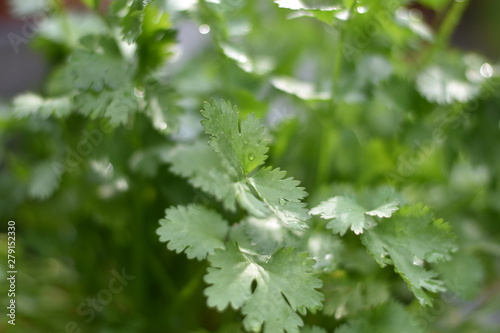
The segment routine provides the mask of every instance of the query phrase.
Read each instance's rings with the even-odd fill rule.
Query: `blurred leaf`
[[[30,196],[39,199],[46,199],[52,195],[59,186],[60,180],[60,175],[57,171],[53,169],[51,161],[47,161],[36,165],[32,172],[32,176],[29,187],[29,192]]]
[[[54,9],[53,4],[54,0],[27,0],[21,1],[13,0],[9,0],[9,4],[11,12],[14,16],[21,17],[37,14],[44,11],[47,15],[50,10]]]
[[[327,224],[327,228],[332,229],[332,233],[339,233],[342,237],[349,228],[356,234],[361,234],[365,230],[370,229],[377,224],[370,216],[374,216],[386,218],[391,217],[393,212],[398,210],[399,200],[395,199],[389,200],[383,197],[378,197],[373,200],[378,203],[373,205],[377,208],[368,210],[359,205],[354,198],[340,196],[336,196],[321,203],[309,211],[313,215],[319,215],[324,219],[333,219]]]
[[[433,221],[429,209],[421,205],[404,207],[390,219],[383,220],[374,228],[365,232],[362,236],[362,240],[367,249],[381,267],[390,264],[394,265],[395,269],[408,284],[410,289],[422,305],[431,305],[431,298],[423,289],[433,292],[440,292],[445,290],[443,282],[437,279],[437,273],[426,269],[423,265],[425,261],[432,263],[446,261],[451,259],[450,253],[456,251],[456,245],[451,234],[449,225],[440,220]]]
[[[16,96],[13,102],[13,113],[19,118],[24,118],[33,115],[43,118],[47,118],[54,114],[57,117],[63,117],[68,115],[71,111],[71,103],[69,97],[47,98],[45,99],[33,93],[27,93]]]
[[[298,80],[292,78],[286,77],[274,77],[270,79],[274,87],[285,92],[296,96],[302,99],[307,100],[330,100],[331,96],[330,92],[322,91],[317,91],[312,83]]]
[[[465,77],[465,70],[463,71],[455,66],[445,66],[433,65],[421,72],[416,79],[418,91],[430,101],[440,104],[451,104],[455,102],[465,103],[476,97],[480,93],[480,88],[479,84],[468,81]]]
[[[130,71],[127,65],[123,60],[105,55],[93,53],[85,51],[78,51],[70,56],[69,61],[68,68],[73,78],[73,84],[76,89],[85,90],[91,90],[95,92],[101,92],[104,88],[116,89],[125,83],[128,83],[130,79]]]

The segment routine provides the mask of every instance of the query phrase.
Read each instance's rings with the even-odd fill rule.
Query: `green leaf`
[[[228,198],[227,194],[231,193],[227,206],[234,210],[234,203],[233,196],[251,214],[260,218],[267,217],[271,212],[283,223],[291,228],[302,229],[307,228],[305,221],[310,218],[304,205],[301,201],[306,195],[305,189],[298,187],[299,182],[290,178],[284,178],[286,173],[278,169],[262,168],[253,175],[249,174],[264,163],[268,148],[265,144],[264,129],[252,114],[239,123],[239,113],[236,108],[232,108],[230,103],[222,102],[220,105],[214,102],[211,104],[205,103],[205,110],[201,112],[205,118],[202,122],[207,134],[211,136],[210,145],[222,160],[222,170],[219,166],[206,169],[210,170],[211,175],[197,167],[181,166],[177,170],[192,179],[198,175],[202,175],[203,179],[195,180],[198,185],[204,184],[206,190],[221,199]],[[214,163],[218,164],[218,160],[213,157],[209,159],[210,163],[200,160],[200,166],[207,167]],[[182,157],[185,163],[197,164],[192,162],[196,154],[190,153],[191,158]],[[216,181],[221,182],[221,186],[213,186]],[[213,170],[221,170],[221,173]],[[198,171],[193,171],[194,167]],[[225,191],[222,196],[221,191]],[[207,152],[203,156],[207,156]]]
[[[162,66],[165,62],[168,56],[174,54],[172,49],[176,44],[177,33],[170,19],[169,13],[164,12],[161,8],[161,1],[147,5],[144,9],[144,17],[142,23],[142,32],[137,38],[136,43],[138,47],[137,51],[138,59],[138,70],[141,75],[146,75],[152,71]]]
[[[342,1],[337,0],[331,1],[332,0],[327,1],[317,1],[313,4],[309,5],[308,3],[311,3],[311,1],[293,0],[273,0],[280,8],[284,8],[294,10],[315,10],[330,11],[334,10],[339,9],[338,5],[342,4]],[[324,4],[326,5],[321,5],[321,2]]]
[[[330,272],[336,269],[341,260],[343,244],[339,238],[329,233],[325,233],[324,230],[311,228],[302,233],[297,234],[302,242],[302,248],[306,249],[310,257],[316,260],[314,267],[315,272],[322,273]]]
[[[303,325],[302,320],[296,312],[304,314],[309,310],[313,311],[321,307],[322,294],[315,289],[321,287],[322,281],[310,274],[313,262],[305,253],[296,253],[294,249],[290,248],[278,250],[269,260],[262,260],[241,250],[235,245],[228,245],[226,251],[219,251],[208,257],[212,267],[209,267],[205,280],[210,286],[206,288],[205,293],[208,298],[208,305],[223,311],[229,304],[235,309],[240,309],[245,316],[243,323],[246,330],[259,333],[264,324],[264,333],[272,333],[297,332],[299,326]],[[255,290],[252,290],[252,284],[255,280],[256,286]]]
[[[419,333],[423,332],[410,317],[401,304],[394,302],[389,302],[375,308],[374,310],[368,311],[362,316],[349,320],[346,324],[335,330],[335,333],[361,333],[372,332],[395,333]]]
[[[43,118],[47,118],[52,115],[59,117],[63,117],[67,115],[71,112],[71,105],[69,97],[43,98],[38,95],[31,93],[27,93],[16,96],[13,102],[13,113],[19,118],[24,118],[33,115],[39,116]]]
[[[262,219],[253,217],[249,217],[241,222],[247,236],[258,250],[261,253],[269,255],[273,253],[279,248],[295,245],[292,237],[290,233],[290,229],[285,226],[280,220],[275,217],[271,217],[266,219]]]
[[[310,1],[292,0],[276,0],[274,1],[280,8],[284,8],[296,11],[299,11],[293,17],[309,16],[314,17],[319,20],[331,26],[334,26],[334,22],[336,19],[345,20],[345,16],[348,12],[344,9],[351,6],[342,6],[342,1],[323,1],[323,4],[316,2],[313,4],[309,5]]]
[[[271,84],[277,89],[305,100],[327,100],[331,99],[331,94],[327,91],[317,91],[314,86],[312,82],[302,81],[288,77],[278,76],[280,77],[271,77]]]
[[[445,291],[443,282],[437,279],[437,273],[424,267],[424,262],[435,263],[450,260],[450,253],[457,249],[449,225],[440,220],[433,220],[428,208],[420,204],[402,208],[397,214],[390,219],[384,220],[371,230],[366,231],[362,237],[362,242],[382,268],[388,264],[394,265],[395,269],[407,283],[410,289],[422,305],[427,305],[431,304],[431,298],[423,289],[433,292]]]
[[[123,39],[130,44],[135,42],[142,30],[142,26],[144,14],[144,8],[152,1],[150,0],[145,1],[141,0],[133,0],[130,4],[128,1],[121,0],[111,3],[111,10],[117,15],[126,10],[127,10],[126,14],[120,19],[120,24],[122,28]]]
[[[201,113],[206,119],[202,121],[204,127],[207,134],[211,136],[210,145],[222,158],[224,165],[239,179],[265,162],[268,149],[265,143],[264,129],[253,115],[251,115],[241,121],[241,125],[239,119],[239,113],[235,107],[232,107],[230,102],[223,101],[219,104],[214,101],[210,104],[205,102],[205,108]]]
[[[204,142],[198,141],[191,145],[178,145],[167,155],[166,160],[172,164],[171,171],[189,179],[190,184],[212,195],[218,200],[223,203],[224,207],[230,211],[236,211],[236,201],[251,214],[257,217],[264,217],[269,216],[270,212],[266,205],[252,194],[245,180],[239,182],[234,181],[222,165],[219,156]]]
[[[20,17],[24,17],[40,13],[44,13],[45,16],[46,14],[56,7],[51,2],[51,0],[26,0],[22,1],[14,0],[9,0],[9,4],[10,12],[15,16]]]
[[[133,92],[133,88],[129,86],[124,86],[114,90],[106,90],[96,94],[91,92],[83,93],[76,96],[75,101],[76,106],[79,112],[93,119],[104,117],[109,119],[111,125],[115,127],[128,121],[130,114],[136,112],[139,106],[136,98]]]
[[[387,58],[379,55],[367,55],[361,60],[357,66],[357,79],[366,81],[376,85],[390,77],[393,71],[392,65],[388,62]]]
[[[260,56],[253,56],[251,57],[246,53],[231,45],[227,43],[220,43],[219,45],[223,53],[229,58],[235,61],[238,66],[246,72],[250,73],[254,73],[258,75],[263,75],[269,73],[276,65],[273,59],[268,57]]]
[[[303,10],[308,9],[310,8],[301,2],[303,1],[297,0],[275,0],[274,2],[281,8],[285,8],[293,10]]]
[[[278,219],[290,227],[298,229],[303,229],[307,228],[305,221],[310,218],[304,203],[300,202],[307,194],[302,187],[297,187],[300,183],[292,178],[284,178],[287,172],[277,169],[273,169],[268,167],[260,169],[254,176],[248,178],[250,183],[264,203],[265,203]]]
[[[159,221],[161,225],[157,230],[157,234],[160,235],[160,241],[164,242],[168,242],[167,246],[169,250],[174,250],[178,253],[184,251],[189,259],[196,258],[199,260],[205,259],[208,254],[214,253],[215,249],[224,249],[224,241],[229,229],[228,223],[217,213],[198,205],[190,205],[186,207],[181,206],[172,208],[166,210],[166,218]]]
[[[104,88],[115,89],[119,88],[125,83],[129,83],[131,78],[129,66],[122,59],[105,54],[94,53],[84,50],[77,50],[69,57],[68,64],[68,69],[73,79],[73,87],[80,90],[91,90],[95,92],[101,92]]]
[[[51,162],[42,162],[34,167],[32,172],[31,181],[29,187],[29,192],[30,196],[36,198],[41,199],[45,199],[52,195],[59,186],[60,182],[60,175],[57,171],[53,169]]]
[[[480,87],[477,83],[473,83],[466,80],[463,73],[455,67],[433,65],[421,72],[418,76],[416,81],[418,90],[425,98],[431,102],[435,102],[439,104],[451,104],[455,102],[465,103],[476,97],[480,91]]]
[[[187,178],[194,187],[199,188],[212,195],[223,203],[225,208],[231,211],[236,211],[237,186],[225,171],[216,153],[203,141],[198,141],[191,145],[184,145],[180,144],[170,151],[166,159],[171,165],[170,171]]]
[[[385,218],[390,217],[394,211],[398,210],[399,200],[395,199],[386,202],[371,210],[367,210],[358,204],[354,198],[342,196],[336,196],[321,203],[309,212],[313,215],[319,215],[324,219],[334,219],[328,222],[326,227],[332,230],[333,233],[339,233],[342,237],[349,228],[356,234],[361,234],[365,230],[372,228],[376,223],[370,216],[384,217]]]

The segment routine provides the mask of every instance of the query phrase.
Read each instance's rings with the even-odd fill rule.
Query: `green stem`
[[[338,41],[334,56],[333,73],[332,72],[331,103],[334,107],[338,98],[338,83],[340,78],[340,74],[342,65],[342,53],[346,29],[350,19],[354,13],[356,1],[352,1],[351,5],[349,9],[349,14],[348,19],[345,24],[339,32],[338,37]]]
[[[333,139],[335,134],[331,124],[332,115],[338,107],[339,95],[338,90],[338,86],[341,74],[342,62],[343,56],[342,52],[344,44],[345,32],[348,27],[349,21],[354,14],[356,5],[356,1],[352,1],[350,6],[348,19],[340,30],[337,37],[338,39],[337,45],[335,51],[332,75],[331,92],[331,99],[329,116],[322,122],[322,131],[321,140],[319,143],[319,152],[316,174],[316,185],[324,184],[327,181],[330,164],[331,151],[333,147]]]
[[[466,8],[468,7],[470,0],[452,0],[452,4],[445,17],[442,23],[436,36],[436,40],[431,50],[425,59],[424,64],[433,59],[437,51],[441,50],[447,46],[452,35],[461,19]]]
[[[322,132],[319,144],[319,153],[316,174],[316,186],[319,186],[328,182],[328,174],[330,169],[333,146],[335,132],[330,123],[325,121],[323,124],[320,124]]]
[[[457,25],[458,25],[465,10],[468,6],[470,0],[454,0],[451,8],[447,14],[439,30],[437,38],[437,42],[436,44],[440,47],[444,47],[448,42]]]
[[[69,19],[67,10],[64,3],[62,2],[56,2],[58,6],[54,9],[60,14],[62,20],[63,26],[66,33],[66,38],[68,46],[73,47],[74,47],[75,43],[73,35],[73,30],[70,24],[70,19]]]

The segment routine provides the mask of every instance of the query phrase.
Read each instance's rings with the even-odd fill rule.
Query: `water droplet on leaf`
[[[134,95],[138,98],[144,98],[144,90],[138,89],[139,88],[134,88]]]
[[[199,26],[199,29],[198,29],[201,34],[208,34],[210,31],[210,26],[206,24],[203,24]]]
[[[413,261],[413,265],[422,267],[424,265],[424,261],[422,259],[415,257],[414,257]]]
[[[481,67],[480,70],[480,74],[485,78],[489,78],[493,76],[493,71],[494,71],[492,66],[488,63],[484,63]]]
[[[252,161],[255,159],[255,155],[252,153],[251,152],[248,156],[248,158],[251,162]]]

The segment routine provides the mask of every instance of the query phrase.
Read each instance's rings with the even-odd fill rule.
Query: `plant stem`
[[[452,0],[451,8],[447,12],[436,36],[436,40],[433,46],[430,51],[425,58],[423,64],[427,64],[434,56],[436,52],[446,47],[447,46],[452,35],[461,19],[466,8],[468,7],[470,0]]]
[[[340,78],[340,75],[342,63],[342,53],[345,36],[345,32],[348,24],[348,22],[354,13],[356,1],[352,1],[352,3],[349,9],[349,13],[348,18],[344,26],[340,30],[338,36],[338,41],[334,56],[334,60],[332,77],[331,98],[331,104],[334,108],[337,103],[336,102],[338,99],[338,82]]]
[[[341,73],[343,53],[342,53],[344,44],[345,34],[350,18],[353,16],[356,5],[356,1],[352,1],[351,6],[350,4],[348,18],[344,25],[340,30],[337,37],[337,43],[334,55],[334,59],[332,75],[330,111],[328,116],[325,121],[322,121],[322,133],[319,145],[319,153],[315,179],[316,179],[316,185],[325,184],[328,180],[328,175],[330,164],[330,160],[333,140],[335,135],[331,122],[332,118],[331,115],[338,109],[339,99],[338,86]]]
[[[441,24],[437,38],[436,44],[442,47],[446,45],[459,22],[465,10],[468,6],[470,0],[454,0],[451,8],[448,12],[442,24]]]

